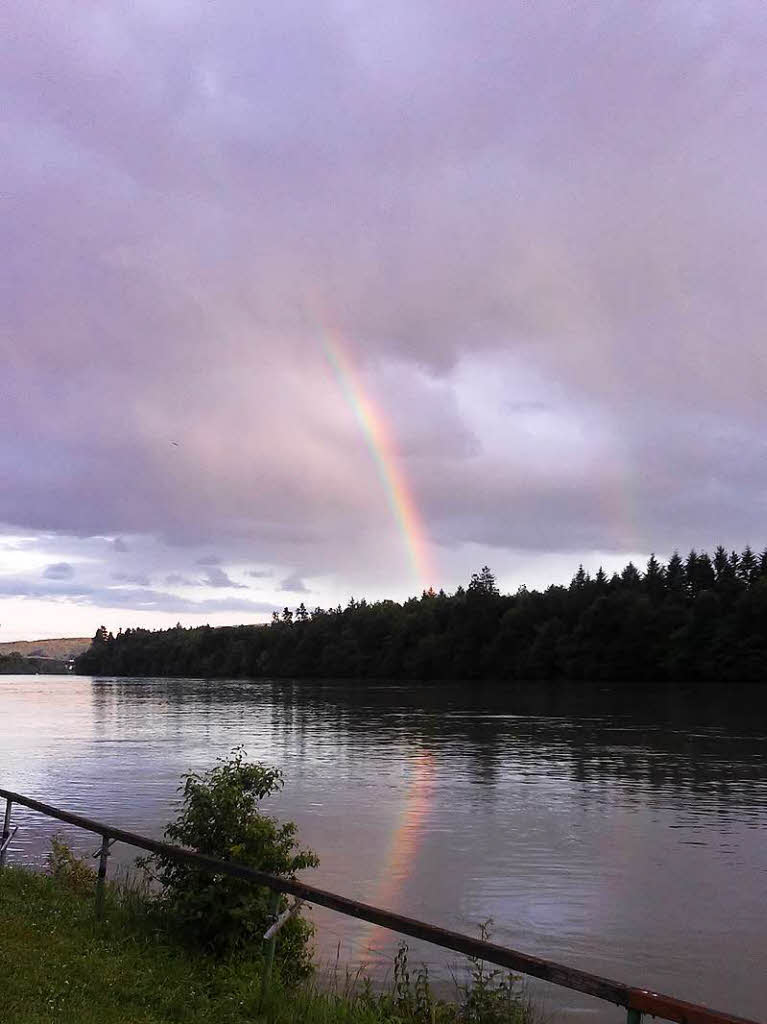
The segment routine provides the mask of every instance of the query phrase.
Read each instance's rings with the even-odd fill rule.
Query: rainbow
[[[415,756],[411,764],[411,775],[409,787],[397,822],[392,830],[392,837],[384,857],[378,887],[372,901],[375,905],[388,909],[396,909],[397,898],[404,885],[413,873],[419,847],[423,839],[424,825],[431,803],[435,771],[434,757],[427,752]],[[372,924],[365,927],[357,942],[357,956],[364,959],[365,955],[375,951],[374,946],[381,928]]]
[[[360,377],[342,348],[340,341],[326,329],[322,340],[325,353],[348,403],[358,421],[374,461],[377,472],[393,516],[403,537],[411,566],[421,589],[428,591],[435,579],[425,528],[408,482],[401,467],[401,462],[384,416],[366,392]]]

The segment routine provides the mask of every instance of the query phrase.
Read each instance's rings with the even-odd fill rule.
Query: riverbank
[[[47,674],[60,675],[69,674],[66,664],[62,661],[44,657],[36,658],[13,653],[7,655],[0,653],[0,675],[16,675]]]
[[[38,1024],[61,1021],[82,1024],[235,1024],[258,1021],[268,1024],[478,1024],[531,1024],[532,1017],[525,1003],[515,994],[504,1000],[474,985],[463,994],[462,1005],[434,1001],[424,976],[401,977],[389,993],[376,993],[358,980],[336,977],[327,988],[311,984],[288,990],[275,979],[262,1005],[260,960],[221,962],[186,948],[149,911],[140,894],[108,890],[104,920],[95,921],[93,893],[89,878],[67,883],[23,869],[7,868],[0,876],[0,960],[3,1012],[15,1024]]]

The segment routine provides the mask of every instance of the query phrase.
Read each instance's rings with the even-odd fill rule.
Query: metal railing
[[[642,1014],[647,1014],[681,1024],[759,1024],[754,1021],[685,1001],[644,988],[632,986],[439,927],[320,889],[297,880],[277,877],[234,862],[225,861],[156,840],[58,808],[0,787],[0,797],[5,797],[6,805],[0,853],[0,868],[2,868],[13,832],[10,826],[12,804],[17,804],[101,836],[96,899],[97,913],[103,908],[104,888],[109,850],[116,841],[150,852],[164,855],[214,873],[244,879],[273,891],[272,907],[276,925],[281,922],[276,917],[278,893],[292,894],[296,898],[477,959],[624,1007],[627,1011],[627,1024],[640,1024]],[[275,930],[273,926],[267,934],[272,945],[267,948],[267,959],[273,958]]]

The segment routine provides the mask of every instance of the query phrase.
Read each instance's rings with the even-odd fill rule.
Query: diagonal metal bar
[[[293,904],[280,915],[270,926],[264,934],[263,939],[267,941],[275,937],[291,917],[295,916],[303,905],[305,901],[301,899],[296,899]]]
[[[0,846],[0,854],[4,854],[8,847],[11,841],[18,830],[18,826],[14,826],[12,830],[4,837]]]

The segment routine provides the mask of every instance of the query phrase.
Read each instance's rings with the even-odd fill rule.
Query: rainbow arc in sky
[[[341,337],[326,328],[323,332],[322,342],[325,353],[348,403],[355,415],[372,456],[386,498],[404,541],[409,560],[420,589],[427,590],[435,583],[435,577],[426,530],[409,482],[402,468],[402,462],[385,416],[367,392],[361,377],[344,349]]]

